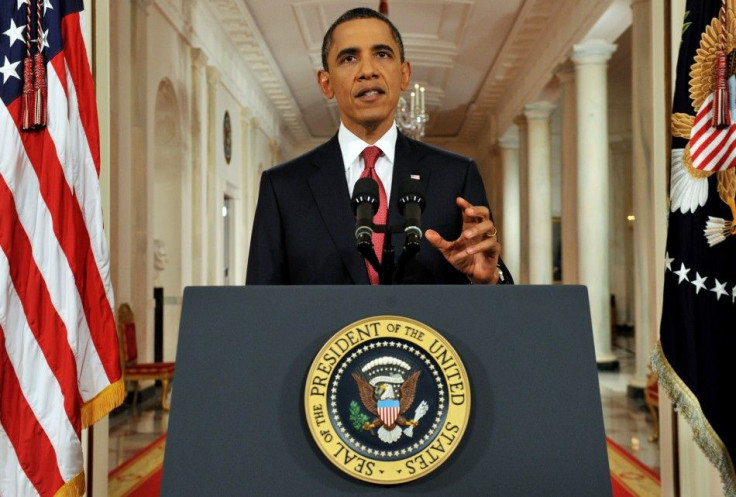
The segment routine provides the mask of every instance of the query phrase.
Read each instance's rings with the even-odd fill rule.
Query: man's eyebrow
[[[372,47],[373,51],[375,52],[380,51],[384,51],[389,52],[392,54],[394,53],[394,49],[389,45],[383,44],[377,44]]]
[[[348,55],[354,55],[358,53],[360,51],[355,47],[348,47],[339,51],[337,55],[336,54],[336,59],[339,60],[345,56]]]
[[[361,51],[356,47],[346,47],[338,52],[336,56],[336,60],[340,60],[347,55],[356,55]],[[371,47],[373,52],[383,51],[391,53],[393,56],[394,50],[390,45],[382,44],[376,44]]]

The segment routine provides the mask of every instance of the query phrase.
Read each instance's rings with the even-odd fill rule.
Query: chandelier
[[[429,117],[426,112],[425,103],[425,87],[415,84],[414,89],[410,94],[410,101],[408,104],[405,98],[401,96],[398,103],[396,115],[396,121],[403,133],[415,139],[420,140],[425,136],[425,126]]]

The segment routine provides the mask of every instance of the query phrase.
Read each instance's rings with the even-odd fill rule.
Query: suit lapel
[[[403,134],[400,131],[397,138],[390,201],[388,223],[396,224],[404,220],[398,209],[398,200],[400,184],[403,180],[412,176],[418,176],[424,192],[426,192],[429,183],[430,175],[430,170],[421,163],[422,151]]]
[[[324,223],[354,283],[367,284],[368,278],[364,262],[357,250],[354,235],[355,225],[354,216],[352,212],[343,163],[338,140],[336,135],[323,146],[315,156],[315,171],[307,180]]]

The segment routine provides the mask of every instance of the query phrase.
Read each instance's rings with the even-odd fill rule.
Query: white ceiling
[[[525,101],[538,96],[553,77],[554,69],[567,58],[571,46],[585,38],[598,37],[614,41],[630,22],[629,0],[388,0],[389,17],[402,33],[407,59],[412,63],[413,81],[425,85],[427,107],[430,114],[427,137],[473,143],[493,119],[495,125],[508,126]],[[321,140],[333,135],[338,125],[337,108],[323,97],[317,85],[316,74],[321,65],[320,52],[322,36],[334,19],[350,8],[364,6],[378,9],[379,0],[209,0],[227,33],[239,49],[282,119],[282,127],[297,141]]]

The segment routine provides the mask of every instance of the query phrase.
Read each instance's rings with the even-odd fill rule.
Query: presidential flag
[[[1,0],[0,9],[0,241],[0,496],[82,496],[85,486],[80,432],[121,403],[124,393],[116,335],[108,250],[103,230],[99,176],[99,137],[94,87],[82,32],[82,0]]]
[[[736,17],[732,6],[718,0],[688,0],[678,58],[671,126],[672,132],[670,198],[662,317],[659,342],[652,355],[652,367],[675,407],[690,424],[695,440],[719,471],[726,495],[736,496],[736,476],[733,457],[736,452],[736,411],[731,407],[736,375],[736,228],[736,55]]]

